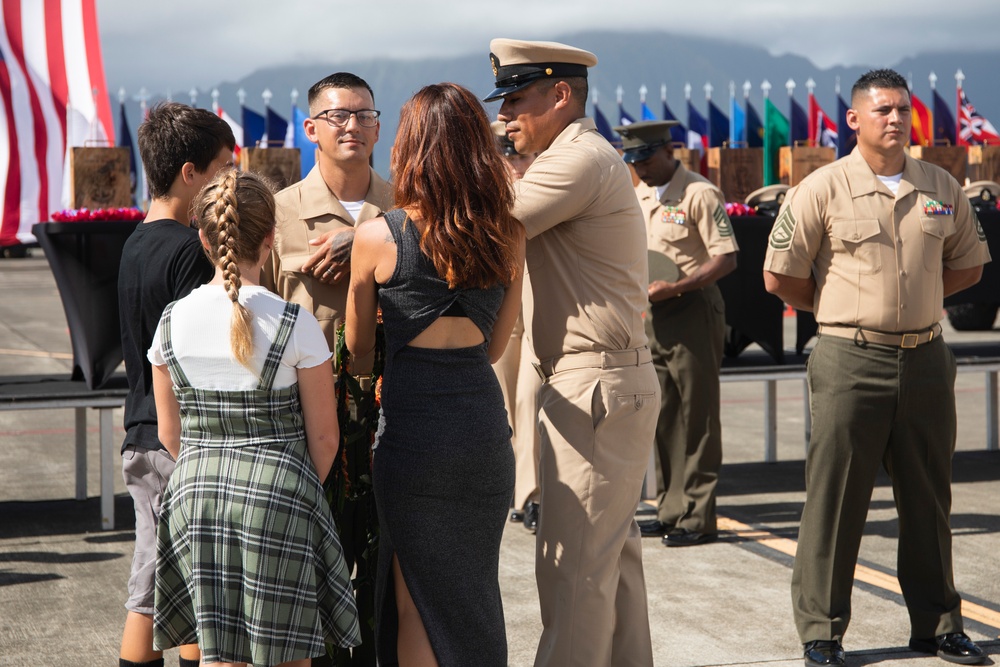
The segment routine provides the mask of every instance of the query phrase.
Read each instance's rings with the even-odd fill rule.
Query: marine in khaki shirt
[[[262,284],[283,298],[307,308],[320,323],[331,349],[335,349],[336,329],[343,317],[347,293],[354,225],[377,216],[392,208],[392,189],[370,166],[371,155],[379,137],[379,111],[374,108],[374,93],[364,80],[351,73],[336,72],[315,83],[308,93],[309,116],[304,122],[305,134],[316,146],[316,164],[303,180],[276,194],[276,223],[274,247],[262,271]]]
[[[598,62],[594,54],[558,43],[495,39],[490,44],[496,87],[486,100],[504,100],[498,115],[519,153],[540,153],[515,187],[515,214],[527,230],[526,262],[534,298],[534,311],[528,323],[544,381],[538,393],[540,448],[541,513],[536,535],[536,575],[543,628],[535,661],[535,667],[620,666],[648,667],[652,657],[639,534],[634,519],[655,428],[659,392],[642,323],[648,280],[644,225],[626,165],[585,115],[587,68]]]
[[[392,207],[392,195],[390,187],[374,170],[369,168],[371,184],[357,219],[353,218],[327,186],[317,164],[305,178],[276,194],[276,223],[274,248],[264,267],[264,285],[286,300],[294,302],[309,310],[317,318],[332,349],[335,343],[336,327],[343,318],[349,281],[344,280],[334,283],[302,268],[316,253],[318,247],[309,243],[330,232],[351,229],[358,223],[380,216]],[[353,242],[353,236],[347,235],[344,242]]]
[[[641,182],[635,188],[644,215],[651,266],[645,326],[661,390],[661,401],[656,433],[658,511],[657,519],[640,523],[643,536],[661,536],[665,546],[696,546],[717,539],[716,488],[722,461],[719,372],[721,367],[725,333],[724,302],[716,281],[736,269],[738,248],[721,191],[705,178],[686,169],[672,154],[670,128],[678,123],[671,121],[643,121],[614,129],[622,136],[623,160],[632,165]],[[657,256],[670,259],[665,265],[677,275],[659,275]]]
[[[807,665],[844,665],[843,637],[851,618],[851,591],[856,562],[876,474],[883,466],[890,476],[899,517],[898,576],[910,616],[910,648],[968,665],[985,660],[982,650],[963,632],[961,602],[952,573],[950,514],[952,453],[955,441],[955,358],[939,336],[943,298],[977,282],[990,256],[982,230],[960,185],[942,169],[908,157],[905,147],[911,130],[911,105],[906,80],[891,69],[866,72],[854,85],[846,121],[859,138],[857,148],[848,156],[818,170],[789,191],[773,227],[764,265],[765,287],[796,308],[814,311],[821,332],[807,365],[812,425],[806,465],[806,493],[792,578],[793,613]]]

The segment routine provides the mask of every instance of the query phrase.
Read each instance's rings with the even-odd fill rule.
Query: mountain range
[[[595,52],[600,60],[590,74],[591,99],[597,94],[599,106],[614,126],[617,122],[616,88],[624,88],[623,106],[635,119],[640,117],[639,87],[648,86],[647,104],[659,117],[661,86],[666,84],[668,105],[682,122],[686,122],[685,83],[692,85],[691,100],[702,115],[706,114],[705,83],[711,83],[713,102],[728,114],[730,82],[734,82],[741,104],[744,80],[752,83],[750,102],[762,113],[761,84],[766,78],[772,86],[770,97],[787,116],[789,107],[785,85],[789,79],[795,81],[794,98],[805,107],[807,99],[806,80],[814,79],[816,100],[828,114],[836,114],[836,84],[840,80],[841,94],[847,99],[852,83],[867,69],[889,66],[912,79],[914,93],[928,105],[932,101],[928,75],[933,71],[938,76],[937,89],[955,113],[955,72],[961,69],[965,75],[964,90],[979,112],[1000,127],[1000,88],[997,84],[996,62],[1000,62],[1000,51],[930,52],[892,62],[821,69],[801,55],[772,55],[765,49],[728,41],[658,32],[632,32],[588,31],[559,36],[556,40]],[[492,90],[493,77],[488,58],[488,43],[481,52],[458,57],[409,60],[383,58],[282,66],[257,70],[236,81],[218,83],[219,104],[239,122],[238,89],[247,91],[246,105],[260,112],[265,109],[261,94],[266,88],[272,92],[272,109],[289,119],[292,89],[299,91],[298,108],[306,108],[306,91],[314,82],[335,71],[350,71],[367,80],[375,92],[377,108],[382,111],[382,127],[374,158],[375,169],[387,176],[389,153],[402,104],[421,86],[442,81],[454,81],[482,96]],[[133,99],[125,103],[133,134],[139,118],[139,103]],[[211,90],[200,90],[197,105],[211,106]],[[164,91],[153,91],[151,103],[164,98]],[[488,113],[494,118],[499,104],[487,104]],[[189,102],[188,94],[174,94],[174,100]]]

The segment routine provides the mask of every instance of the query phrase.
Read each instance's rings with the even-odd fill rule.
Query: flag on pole
[[[709,98],[708,103],[709,125],[709,147],[721,147],[725,141],[729,138],[730,130],[730,121],[722,111]]]
[[[848,126],[846,118],[848,105],[838,93],[837,147],[837,157],[840,158],[849,154],[853,149],[856,144],[856,133]]]
[[[316,144],[309,140],[304,129],[304,122],[308,116],[296,106],[293,110],[294,138],[294,147],[299,148],[300,152],[301,176],[303,180],[315,164],[315,156]]]
[[[88,143],[115,146],[114,119],[106,87],[94,0],[63,0],[59,2],[35,0],[3,0],[0,15],[0,246],[33,241],[30,225],[50,219],[52,213],[68,206],[68,149]]]
[[[686,145],[687,135],[687,131],[683,124],[680,123],[670,128],[671,138],[674,143]],[[674,121],[679,121],[667,104],[666,99],[662,99],[663,115],[663,120]]]
[[[267,127],[265,117],[249,108],[244,105],[242,108],[242,122],[244,143],[243,148],[252,148],[264,141]]]
[[[808,102],[809,110],[809,145],[836,148],[838,137],[838,126],[821,108],[813,93],[810,93]]]
[[[984,117],[979,114],[968,99],[963,88],[958,87],[958,96],[957,116],[958,120],[957,135],[959,145],[1000,145],[1000,135],[995,127]]]
[[[746,125],[745,112],[738,103],[735,94],[730,94],[729,136],[730,144],[745,143]]]
[[[288,122],[271,108],[268,106],[266,109],[266,127],[264,139],[264,145],[279,141],[284,145],[286,138],[288,126]]]
[[[623,103],[619,101],[618,105],[619,115],[619,125],[626,126],[624,125],[629,125],[635,122],[635,120],[624,108]]]
[[[598,131],[608,142],[617,147],[622,143],[616,137],[607,119],[603,113],[599,108],[595,100],[593,107],[595,122]]]
[[[764,185],[771,185],[779,183],[779,147],[789,145],[789,122],[781,113],[769,98],[765,98],[764,121]]]
[[[658,120],[654,114],[648,106],[645,101],[641,101],[641,120],[645,121]]]
[[[241,151],[244,139],[242,126],[233,119],[221,106],[216,106],[216,114],[225,121],[230,127],[234,135],[235,140],[234,157],[235,164],[239,164]]]
[[[788,141],[788,145],[794,146],[798,142],[809,142],[809,123],[808,116],[804,108],[790,95],[790,125]]]
[[[704,175],[707,175],[707,149],[709,145],[708,125],[705,118],[696,110],[690,100],[687,100],[688,122],[687,148],[699,150],[701,154],[700,167],[699,171]]]
[[[933,133],[933,121],[931,113],[927,107],[916,95],[911,92],[911,115],[912,119],[911,130],[911,145],[929,146],[933,144],[932,131]]]
[[[746,101],[746,112],[745,139],[748,147],[753,148],[763,148],[764,130],[760,117],[748,99]]]
[[[131,133],[128,124],[125,107],[125,103],[121,102],[119,112],[118,146],[127,148],[129,155],[129,165],[130,187],[133,205],[135,205],[137,182],[137,166],[132,142]]]
[[[948,105],[935,89],[933,92],[933,139],[936,141],[945,140],[952,145],[957,145],[956,128],[956,123]]]

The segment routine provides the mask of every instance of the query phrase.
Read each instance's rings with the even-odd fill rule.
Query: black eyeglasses
[[[353,111],[345,109],[328,109],[316,114],[312,119],[318,119],[323,118],[331,125],[337,127],[344,127],[349,123],[351,116],[355,116],[359,124],[363,127],[373,127],[377,125],[380,114],[380,110],[368,109]]]

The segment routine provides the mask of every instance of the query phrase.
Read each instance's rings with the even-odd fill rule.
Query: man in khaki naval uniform
[[[309,116],[303,123],[307,137],[317,145],[317,163],[304,179],[280,191],[276,196],[276,224],[274,246],[262,272],[263,284],[283,298],[301,305],[316,316],[331,348],[335,349],[336,328],[342,319],[345,307],[355,224],[380,215],[392,206],[392,189],[368,164],[379,135],[378,113],[374,108],[373,94],[366,81],[352,74],[340,72],[322,79],[309,89]]]
[[[772,230],[764,266],[765,287],[795,308],[814,311],[821,335],[807,364],[812,426],[806,469],[807,496],[802,515],[792,583],[793,610],[807,665],[844,665],[842,638],[848,626],[853,575],[876,473],[881,463],[890,475],[899,516],[898,577],[910,616],[912,649],[966,665],[983,661],[983,653],[962,631],[961,601],[953,583],[949,518],[951,466],[955,440],[955,359],[939,335],[943,298],[976,283],[990,258],[984,235],[959,184],[943,169],[909,157],[905,151],[911,124],[911,106],[906,80],[893,70],[877,70],[864,74],[853,87],[847,123],[858,135],[858,145],[850,155],[813,173],[788,193]]]
[[[676,121],[643,121],[614,129],[621,135],[625,163],[631,163],[641,182],[635,189],[645,218],[649,250],[672,260],[667,266],[678,269],[677,277],[661,278],[650,267],[649,303],[645,326],[661,388],[661,401],[655,441],[659,460],[657,520],[639,525],[643,535],[662,535],[665,546],[693,546],[717,539],[716,487],[722,460],[719,377],[725,337],[724,302],[716,281],[736,269],[738,249],[721,190],[699,174],[690,172],[672,156],[670,129]]]
[[[634,519],[655,429],[659,390],[642,323],[648,279],[644,225],[626,165],[585,115],[587,68],[598,62],[594,54],[557,43],[494,39],[490,46],[497,87],[485,100],[503,100],[499,115],[519,153],[540,153],[515,187],[515,216],[524,223],[528,239],[526,257],[536,309],[529,325],[544,382],[539,392],[541,514],[536,541],[536,573],[543,626],[535,666],[650,666],[652,659],[639,531]]]

